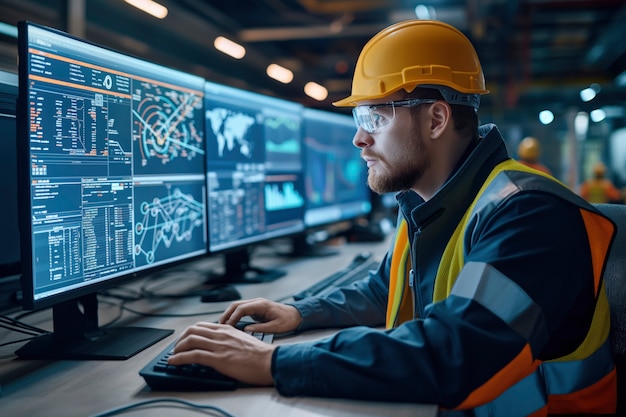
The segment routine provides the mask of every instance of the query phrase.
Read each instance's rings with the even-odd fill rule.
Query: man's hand
[[[194,363],[209,366],[221,373],[246,383],[261,386],[268,386],[274,383],[271,372],[271,363],[273,351],[278,346],[265,343],[252,336],[229,325],[204,322],[200,322],[187,328],[181,335],[175,346],[174,353],[167,362],[172,365],[181,365]]]
[[[257,323],[246,327],[245,330],[269,333],[285,333],[293,331],[300,325],[302,318],[298,310],[292,306],[275,302],[260,298],[238,301],[231,304],[225,311],[219,319],[219,323],[228,324],[235,326],[243,317],[248,316],[252,317]]]

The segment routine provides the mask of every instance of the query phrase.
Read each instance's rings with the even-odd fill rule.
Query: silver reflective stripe
[[[475,409],[475,417],[523,416],[527,416],[541,409],[547,405],[547,398],[545,393],[541,388],[543,385],[539,372],[535,372],[521,380],[507,390],[490,403],[480,406]]]
[[[539,372],[534,372],[509,388],[494,400],[488,403],[469,410],[458,410],[441,412],[441,416],[450,417],[465,417],[469,416],[476,417],[525,417],[547,406],[547,399],[546,395],[542,390],[543,384]]]
[[[548,339],[547,328],[541,310],[527,294],[517,284],[488,264],[475,262],[468,262],[462,269],[451,291],[451,295],[471,299],[479,303],[504,321],[513,329],[533,345],[539,342],[543,345]]]
[[[590,356],[585,359],[561,362],[545,362],[541,365],[545,378],[547,390],[549,394],[568,394],[587,387],[598,381],[608,375],[613,370],[612,349],[609,338],[603,345]]]

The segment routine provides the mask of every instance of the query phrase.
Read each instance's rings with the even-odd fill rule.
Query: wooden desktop
[[[198,321],[215,321],[229,302],[201,303],[198,296],[183,298],[146,298],[126,303],[122,316],[115,321],[115,325],[165,328],[176,330],[173,334],[125,361],[19,360],[13,353],[22,343],[6,345],[0,348],[0,416],[51,417],[94,416],[112,409],[151,399],[174,398],[218,407],[237,417],[252,416],[310,417],[323,416],[437,416],[438,410],[435,405],[370,402],[306,397],[283,397],[273,388],[241,388],[234,391],[202,392],[158,392],[150,390],[137,372],[170,343],[183,328]],[[287,270],[287,276],[270,283],[237,285],[244,298],[263,297],[279,301],[289,300],[291,294],[303,289],[339,269],[346,267],[355,255],[367,249],[380,259],[389,245],[386,241],[378,243],[351,243],[338,246],[338,255],[316,258],[294,258],[275,256],[274,247],[261,248],[253,257],[253,262],[263,267],[278,267]],[[220,256],[198,260],[114,290],[117,294],[132,294],[142,287],[162,295],[182,293],[202,285],[206,271],[221,268]],[[199,411],[180,404],[159,403],[119,414],[150,417],[198,415]],[[114,298],[100,297],[100,325],[118,317],[120,300]],[[323,337],[333,332],[326,329],[275,339],[274,343],[293,343]],[[22,321],[51,331],[51,310],[45,310],[24,317]],[[22,339],[26,336],[0,328],[1,343]],[[204,411],[205,415],[218,415]]]

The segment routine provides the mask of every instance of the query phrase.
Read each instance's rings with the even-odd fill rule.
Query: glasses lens
[[[375,129],[375,122],[373,118],[373,115],[369,106],[358,106],[352,109],[353,115],[356,125],[366,131],[372,133]]]
[[[381,127],[390,123],[393,119],[395,115],[395,109],[392,102],[391,104],[376,105],[370,106],[365,105],[353,108],[353,115],[356,125],[369,133],[372,133]]]

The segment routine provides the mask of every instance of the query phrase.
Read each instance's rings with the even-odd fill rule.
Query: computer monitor
[[[166,336],[171,330],[98,326],[97,290],[126,283],[154,270],[207,254],[204,119],[202,78],[122,54],[53,29],[21,21],[18,27],[19,84],[18,107],[18,202],[20,218],[23,298],[25,309],[53,308],[54,332],[34,339],[15,353],[24,358],[55,357],[120,359],[128,357]]]
[[[0,239],[0,312],[19,308],[16,296],[19,290],[20,256],[19,245],[20,239],[17,222],[18,212],[16,199],[17,195],[16,127],[16,104],[18,92],[18,78],[17,73],[0,71],[0,141],[2,148],[0,155],[0,178],[2,178],[2,194],[5,200],[0,206],[0,230],[2,230],[2,239]]]
[[[308,231],[319,229],[345,222],[350,228],[350,222],[360,217],[367,216],[371,209],[370,189],[367,184],[367,167],[360,155],[360,149],[354,146],[352,142],[356,129],[353,119],[350,115],[306,107],[303,111],[303,128],[305,187],[306,193],[305,224]],[[300,247],[296,242],[294,250],[303,251],[304,255],[320,255],[334,253],[325,248],[300,242]]]
[[[209,276],[209,282],[262,282],[276,279],[284,273],[279,270],[264,270],[250,265],[250,253],[255,244],[295,234],[304,230],[304,211],[305,201],[301,154],[301,105],[293,102],[206,81],[205,87],[206,139],[209,234],[209,253],[223,253],[225,262],[225,274]]]

